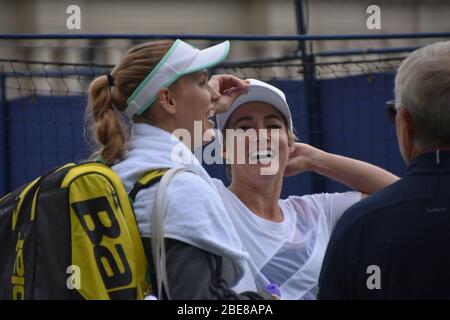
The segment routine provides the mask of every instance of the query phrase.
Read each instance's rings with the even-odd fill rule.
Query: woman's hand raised
[[[294,149],[290,156],[284,174],[286,176],[292,176],[304,172],[312,170],[314,163],[320,162],[324,153],[322,150],[313,147],[307,144],[303,143],[295,143],[290,147]]]
[[[243,80],[231,75],[214,75],[208,82],[209,86],[219,94],[218,98],[212,101],[214,108],[214,114],[222,113],[227,111],[234,101],[241,95],[247,93],[248,89],[248,83],[244,80]]]

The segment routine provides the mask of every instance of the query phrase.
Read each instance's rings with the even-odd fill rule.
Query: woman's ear
[[[295,149],[295,137],[291,134],[288,132],[288,146],[289,154],[292,155],[294,153]]]
[[[175,114],[176,112],[176,104],[175,100],[172,96],[170,89],[166,88],[161,88],[158,92],[158,97],[159,103],[164,110],[168,113],[171,114]]]
[[[292,155],[294,153],[295,149],[295,143],[294,141],[290,141],[289,145],[287,146],[289,146],[288,151],[289,149],[289,154]]]

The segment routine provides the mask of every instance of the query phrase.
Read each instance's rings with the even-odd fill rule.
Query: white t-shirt
[[[282,299],[294,300],[299,299],[316,299],[318,291],[318,280],[322,263],[331,234],[334,227],[344,211],[361,199],[361,193],[356,191],[329,194],[325,193],[300,196],[292,196],[279,202],[284,218],[280,223],[273,222],[260,217],[253,213],[240,201],[238,197],[228,190],[220,180],[213,179],[236,229],[255,266],[261,273],[267,283],[276,283],[280,288]]]

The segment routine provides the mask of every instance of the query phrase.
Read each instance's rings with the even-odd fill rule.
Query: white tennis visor
[[[230,45],[229,40],[211,47],[201,50],[195,48],[181,40],[177,39],[169,50],[155,67],[146,77],[135,90],[127,100],[127,107],[124,112],[130,119],[136,114],[140,115],[155,101],[159,90],[162,88],[167,88],[182,76],[215,66],[224,60],[229,53]]]

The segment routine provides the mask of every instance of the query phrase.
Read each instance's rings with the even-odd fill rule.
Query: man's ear
[[[415,132],[414,123],[411,114],[407,109],[403,108],[401,113],[402,113],[404,117],[406,127],[406,131],[409,139],[412,141],[414,140]]]
[[[173,97],[172,96],[171,91],[167,88],[160,88],[158,92],[158,97],[159,103],[164,110],[168,113],[171,114],[175,114],[176,112],[176,103]]]
[[[409,111],[404,108],[400,108],[397,115],[396,124],[397,133],[403,157],[408,163],[413,157],[414,151],[414,140],[415,130],[413,120],[411,115]]]

